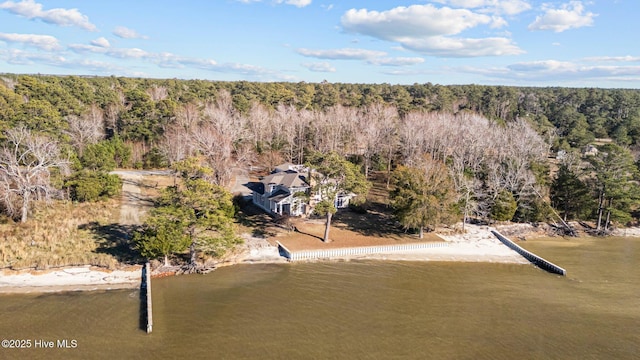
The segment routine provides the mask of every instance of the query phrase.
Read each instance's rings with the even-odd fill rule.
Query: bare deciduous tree
[[[373,103],[364,109],[363,113],[359,114],[356,122],[357,126],[355,133],[356,144],[360,153],[362,154],[364,161],[364,165],[365,177],[368,178],[372,158],[376,155],[380,155],[384,148],[381,144],[385,141],[391,141],[394,139],[384,139],[389,133],[389,125],[393,125],[398,115],[395,107],[388,106],[378,103]]]
[[[506,189],[518,199],[524,199],[537,192],[536,177],[531,169],[531,163],[542,162],[548,153],[549,145],[525,120],[519,120],[503,125],[496,124],[479,115],[471,113],[462,113],[458,114],[413,112],[405,116],[399,129],[399,135],[404,163],[409,166],[415,166],[424,154],[430,154],[432,159],[447,163],[459,197],[464,206],[465,219],[469,214],[481,215],[486,214],[492,203],[501,191]]]
[[[49,199],[53,190],[50,181],[51,171],[56,168],[63,172],[68,172],[69,161],[61,158],[58,146],[56,142],[44,136],[34,135],[27,129],[22,127],[9,130],[6,134],[7,138],[5,143],[0,149],[0,195],[8,211],[14,216],[18,214],[17,208],[19,208],[21,222],[27,222],[29,206],[34,199]]]
[[[201,123],[189,132],[190,142],[198,152],[205,156],[209,165],[214,171],[215,182],[219,185],[226,185],[230,179],[231,171],[236,162],[246,161],[247,152],[246,141],[248,137],[246,118],[236,114],[233,108],[230,94],[225,91],[220,91],[216,103],[208,103],[203,106]]]
[[[168,96],[168,92],[167,88],[163,86],[154,85],[147,89],[147,93],[154,102],[160,101],[166,99]]]
[[[353,108],[337,105],[329,108],[324,111],[314,111],[310,125],[310,133],[312,140],[311,146],[316,150],[325,153],[336,152],[344,156],[350,152],[349,146],[353,145],[353,133],[357,116],[357,110]]]
[[[197,104],[190,102],[178,107],[176,111],[176,120],[175,124],[185,129],[189,129],[196,125],[200,119],[200,113]]]
[[[183,160],[193,155],[193,147],[190,141],[190,128],[185,128],[176,124],[170,124],[164,134],[161,149],[164,155],[170,164]]]
[[[95,143],[105,137],[104,128],[104,112],[95,104],[90,107],[88,112],[81,117],[71,116],[67,117],[68,124],[68,128],[65,132],[71,139],[71,143],[76,149],[79,155],[82,156],[84,149],[87,145]]]

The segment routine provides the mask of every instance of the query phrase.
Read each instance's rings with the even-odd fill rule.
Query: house
[[[586,157],[587,156],[597,156],[599,151],[598,150],[594,145],[589,144],[585,146],[583,150],[582,155]]]
[[[275,215],[280,215],[301,216],[309,214],[313,210],[313,205],[322,199],[318,193],[311,196],[311,185],[308,178],[309,170],[302,165],[296,165],[287,163],[277,166],[271,174],[262,178],[260,182],[254,183],[250,185],[252,192],[252,202],[269,213]],[[354,194],[345,194],[341,193],[336,196],[334,204],[338,209],[348,207],[350,201]]]
[[[309,210],[309,206],[307,198],[311,188],[304,173],[297,171],[294,165],[284,164],[277,167],[272,174],[265,176],[260,182],[252,184],[252,202],[270,213],[276,215],[283,215],[300,216],[306,214]]]

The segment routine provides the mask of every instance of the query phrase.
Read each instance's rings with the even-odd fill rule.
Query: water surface
[[[431,262],[339,262],[331,263],[237,266],[220,269],[210,274],[159,279],[153,282],[154,332],[149,336],[140,329],[138,290],[120,290],[106,292],[0,296],[0,338],[29,339],[75,339],[79,345],[74,349],[0,349],[0,358],[34,358],[145,359],[154,357],[175,358],[179,357],[229,359],[329,358],[346,359],[448,359],[635,359],[640,358],[640,239],[564,239],[525,241],[524,247],[567,269],[568,277],[552,275],[528,265]]]

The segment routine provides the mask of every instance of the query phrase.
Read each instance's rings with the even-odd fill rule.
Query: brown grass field
[[[173,184],[173,177],[152,175],[142,177],[141,181],[129,182],[125,188],[136,189],[136,194],[125,192],[119,198],[91,203],[74,203],[70,201],[54,201],[50,204],[34,204],[30,219],[24,224],[16,223],[6,218],[0,225],[0,268],[18,269],[45,269],[79,265],[91,265],[111,269],[120,268],[143,261],[132,248],[129,240],[133,231],[140,223],[140,216],[151,205],[148,200],[159,195],[160,189]]]
[[[48,206],[44,204],[38,204],[29,221],[25,224],[15,223],[9,220],[0,225],[0,268],[23,269],[28,268],[45,269],[73,265],[92,265],[109,268],[114,268],[118,266],[118,260],[124,260],[116,255],[121,244],[116,238],[116,231],[125,231],[117,228],[113,221],[119,217],[119,199],[95,203],[81,204],[60,201]],[[109,231],[113,235],[106,235]]]

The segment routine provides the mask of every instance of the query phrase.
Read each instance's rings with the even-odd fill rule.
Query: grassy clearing
[[[105,232],[119,215],[119,199],[95,203],[74,203],[66,201],[60,201],[48,206],[39,203],[30,220],[26,224],[15,223],[8,221],[0,225],[0,268],[24,269],[29,268],[43,269],[74,265],[91,265],[109,268],[114,268],[118,266],[117,246]]]
[[[142,195],[151,198],[159,196],[161,189],[171,186],[175,185],[176,180],[173,176],[157,175],[145,175],[139,185],[140,186]]]
[[[67,201],[56,201],[48,206],[44,204],[36,204],[34,213],[25,225],[7,220],[0,224],[0,268],[23,269],[44,269],[68,266],[91,265],[112,269],[143,261],[136,252],[132,250],[129,239],[131,234],[140,223],[141,218],[150,205],[149,199],[159,195],[160,189],[173,184],[173,177],[167,176],[149,175],[125,184],[132,193],[124,192],[122,197],[106,201],[91,203],[74,203]]]

